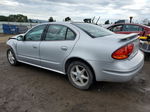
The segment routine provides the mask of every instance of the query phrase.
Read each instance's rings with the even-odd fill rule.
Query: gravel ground
[[[0,112],[150,112],[150,60],[148,56],[145,61],[145,64],[141,72],[132,80],[126,83],[118,83],[98,82],[94,84],[92,88],[88,91],[82,91],[75,88],[70,85],[68,81],[67,77],[60,74],[38,68],[23,64],[19,66],[15,67],[8,64],[6,57],[6,50],[7,48],[4,42],[6,41],[9,36],[0,35]]]

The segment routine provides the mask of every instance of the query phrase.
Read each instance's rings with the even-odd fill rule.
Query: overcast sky
[[[128,19],[130,15],[131,16],[132,16],[137,20],[141,20],[145,18],[150,18],[150,6],[148,1],[150,1],[150,0],[0,0],[0,15],[19,14],[23,14],[28,16],[28,18],[38,19],[47,20],[51,15],[55,19],[59,21],[62,21],[62,19],[68,16],[72,18],[72,20],[79,21],[83,20],[83,18],[90,18],[94,17],[94,16],[98,18],[100,16],[103,21],[108,19],[112,20],[116,19]]]

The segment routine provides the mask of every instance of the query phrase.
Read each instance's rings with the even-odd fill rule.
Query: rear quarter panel
[[[69,56],[67,58],[75,57],[79,57],[85,60],[98,61],[112,61],[111,54],[123,44],[121,43],[119,43],[118,40],[112,38],[117,35],[116,34],[106,37],[92,38],[86,34],[85,33],[81,33],[80,36],[80,38],[76,44],[73,50]]]
[[[95,38],[92,38],[86,34],[82,33],[80,35],[80,39],[79,39],[71,53],[67,58],[75,57],[79,57],[85,60],[92,61],[98,61],[111,62],[115,60],[111,57],[112,53],[121,47],[135,40],[120,41],[121,38],[129,36],[127,35],[119,34],[115,34],[107,36]]]

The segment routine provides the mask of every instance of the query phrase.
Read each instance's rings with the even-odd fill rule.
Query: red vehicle
[[[121,34],[126,34],[135,33],[139,33],[140,36],[146,36],[150,34],[150,27],[143,25],[138,24],[124,23],[119,23],[121,24],[116,24],[112,25],[107,28],[108,29],[116,33]]]
[[[121,24],[116,24],[112,25],[107,28],[108,29],[118,34],[127,34],[134,33],[138,33],[140,37],[138,38],[141,40],[140,45],[141,50],[145,52],[150,53],[150,27],[143,25],[138,24],[124,23],[119,23]]]

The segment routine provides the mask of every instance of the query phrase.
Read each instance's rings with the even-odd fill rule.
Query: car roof
[[[47,22],[45,23],[40,23],[43,24],[70,24],[72,22]]]
[[[52,22],[40,23],[43,24],[67,24],[65,25],[76,23],[88,24],[92,24],[94,23],[90,23],[80,22],[74,22],[70,21],[68,22]],[[94,24],[94,25],[95,25],[96,24]]]
[[[118,24],[114,24],[110,26],[119,25],[136,25],[148,28],[150,28],[150,27],[142,24],[130,23],[116,23]]]

